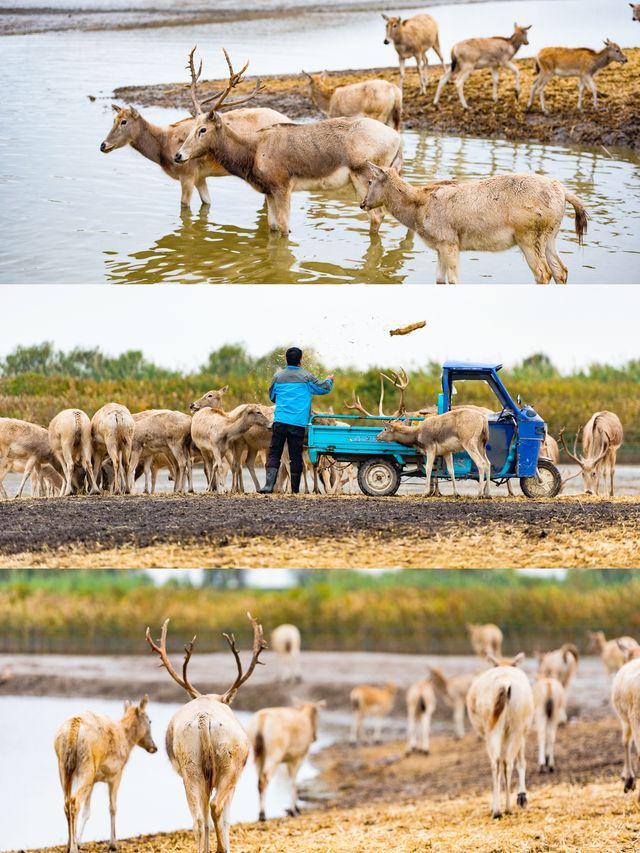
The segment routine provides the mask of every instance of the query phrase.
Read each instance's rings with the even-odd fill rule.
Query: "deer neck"
[[[398,433],[394,440],[404,445],[411,446],[415,445],[415,440],[418,434],[419,427],[410,426],[406,425],[398,429]]]
[[[124,717],[119,721],[119,725],[127,746],[127,757],[137,742],[136,732],[137,726],[135,716],[135,714],[125,713]]]
[[[221,165],[230,173],[245,180],[258,190],[264,192],[265,188],[254,172],[255,160],[257,145],[257,140],[243,138],[228,126],[222,124],[218,129],[214,137],[215,141],[211,145],[210,152]]]
[[[512,58],[524,43],[522,36],[518,33],[513,33],[511,37],[510,36],[508,40],[511,50],[510,50]]]
[[[242,412],[232,419],[231,419],[226,430],[226,436],[228,441],[233,441],[245,432],[247,431],[248,427],[246,423],[246,419],[243,412]]]
[[[601,70],[610,64],[613,60],[608,54],[607,48],[603,48],[602,50],[596,53],[589,72],[591,76],[600,70]]]
[[[385,183],[384,195],[383,199],[384,205],[402,224],[415,230],[415,219],[424,200],[424,193],[410,185],[397,176],[389,174]]]
[[[140,129],[136,137],[131,143],[132,147],[145,157],[153,162],[163,166],[167,165],[170,160],[170,156],[166,151],[167,135],[164,129],[152,124],[142,117],[140,117]]]
[[[312,99],[319,110],[324,113],[328,113],[331,98],[336,89],[326,85],[325,85],[313,79],[311,86]]]

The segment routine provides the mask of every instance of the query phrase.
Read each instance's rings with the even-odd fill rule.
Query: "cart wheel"
[[[396,464],[384,458],[371,458],[359,464],[358,471],[358,483],[363,493],[369,496],[377,497],[394,495],[398,490],[400,483],[400,472]]]
[[[539,458],[537,468],[536,476],[520,478],[521,489],[527,498],[550,498],[558,495],[561,488],[561,477],[560,473],[556,467],[550,460],[543,458]]]

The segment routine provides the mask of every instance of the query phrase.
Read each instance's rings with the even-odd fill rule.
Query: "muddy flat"
[[[536,502],[521,498],[472,499],[403,497],[378,499],[358,497],[194,495],[71,497],[67,498],[5,501],[0,506],[0,564],[6,567],[30,565],[164,567],[201,566],[334,567],[360,565],[375,567],[402,565],[409,567],[586,566],[630,567],[637,565],[640,524],[640,499],[568,497]]]

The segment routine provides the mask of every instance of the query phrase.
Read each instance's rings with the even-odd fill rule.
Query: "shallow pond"
[[[395,64],[393,50],[382,43],[382,23],[375,12],[328,13],[201,26],[91,32],[59,32],[3,38],[0,71],[0,222],[1,228],[0,281],[120,283],[139,282],[425,283],[434,281],[435,256],[394,221],[385,221],[380,238],[370,241],[366,218],[347,189],[335,194],[295,193],[290,241],[269,237],[262,197],[234,177],[209,180],[214,206],[206,213],[180,214],[178,185],[129,148],[103,156],[97,148],[111,126],[110,94],[117,85],[183,80],[186,51],[197,41],[207,60],[205,76],[221,75],[220,46],[225,44],[236,58],[251,57],[253,73],[297,72],[301,67],[362,67]],[[559,177],[588,204],[592,219],[585,249],[578,248],[569,216],[565,217],[559,248],[570,269],[570,283],[639,282],[637,237],[640,214],[639,156],[628,153],[580,150],[568,148],[405,133],[406,178],[416,182],[454,176],[473,178],[506,171],[533,170]],[[515,18],[533,24],[530,53],[549,41],[549,0],[526,0],[510,3],[498,2],[434,7],[446,53],[453,41],[470,34],[508,31]],[[554,35],[565,43],[597,43],[602,34],[598,0],[556,0],[553,4]],[[496,255],[468,253],[462,257],[462,282],[531,282],[530,273],[517,249]],[[611,12],[608,35],[625,43],[627,6],[620,14]],[[181,115],[173,110],[149,109],[145,113],[157,123],[167,123]]]
[[[56,730],[67,718],[86,709],[118,718],[122,716],[122,704],[113,700],[78,698],[12,697],[0,697],[0,752],[4,771],[0,777],[0,799],[3,813],[0,850],[8,850],[58,844],[66,842],[66,825],[53,741]],[[117,834],[119,838],[135,835],[191,827],[191,820],[181,780],[170,766],[163,744],[168,720],[182,705],[151,703],[149,713],[158,753],[151,755],[136,746],[124,771],[118,799]],[[251,757],[236,789],[231,814],[233,822],[255,821],[258,811],[257,779]],[[107,786],[99,783],[94,789],[90,818],[86,828],[85,841],[109,838],[109,818]],[[289,801],[287,776],[279,772],[268,789],[267,812],[270,817],[283,816]],[[310,779],[316,772],[307,760],[300,771],[299,780]],[[316,751],[329,744],[328,738],[321,733],[312,750]],[[243,725],[251,717],[249,713],[236,712]]]

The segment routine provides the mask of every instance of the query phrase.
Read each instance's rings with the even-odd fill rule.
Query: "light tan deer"
[[[587,635],[588,639],[588,651],[599,655],[609,675],[616,673],[625,662],[624,652],[620,649],[619,642],[621,642],[628,647],[640,647],[635,639],[630,636],[622,636],[607,641],[604,632],[600,631],[593,632],[589,631]]]
[[[278,658],[279,678],[285,682],[291,681],[296,684],[302,681],[300,662],[301,638],[299,629],[294,625],[285,623],[274,628],[270,636],[270,646]]]
[[[420,93],[426,94],[428,83],[428,64],[427,53],[430,48],[436,53],[444,67],[444,61],[439,42],[438,26],[433,17],[427,14],[419,14],[404,20],[397,16],[392,17],[382,14],[386,24],[384,44],[393,43],[398,55],[401,89],[404,85],[405,65],[406,60],[413,57],[416,62],[420,83]]]
[[[566,695],[565,688],[559,680],[553,677],[545,677],[540,673],[533,686],[534,718],[538,742],[538,768],[540,773],[553,773],[555,769],[555,744],[558,726],[566,719]]]
[[[579,198],[564,187],[560,181],[536,174],[512,174],[496,176],[476,181],[440,181],[417,188],[402,180],[395,170],[370,163],[369,168],[372,176],[362,208],[368,210],[384,206],[399,222],[418,233],[427,246],[437,252],[436,282],[455,284],[459,278],[459,251],[503,251],[516,246],[520,248],[536,282],[546,284],[553,278],[557,283],[567,283],[568,271],[557,251],[556,240],[565,212],[566,202],[574,206],[576,235],[581,246],[587,225],[587,211]]]
[[[464,95],[464,84],[467,78],[473,71],[481,69],[491,69],[493,86],[492,95],[495,103],[499,99],[497,90],[500,68],[507,68],[513,73],[515,97],[519,98],[520,91],[519,70],[513,59],[520,47],[529,44],[527,34],[531,26],[519,26],[516,22],[513,34],[509,37],[472,38],[458,42],[452,48],[450,69],[443,75],[439,83],[434,100],[434,105],[438,105],[442,90],[448,81],[453,78],[463,108],[467,109],[468,105]]]
[[[548,459],[555,464],[558,464],[560,455],[559,452],[559,445],[555,438],[548,433],[547,432],[544,439],[541,443],[540,450],[540,456]]]
[[[544,98],[544,88],[553,77],[578,77],[578,110],[582,111],[583,97],[585,86],[592,92],[594,108],[597,108],[597,91],[593,77],[612,62],[627,63],[627,58],[618,45],[606,38],[604,48],[598,52],[587,48],[574,48],[552,47],[541,49],[536,58],[536,76],[532,84],[527,109],[531,110],[536,93],[538,93],[542,112],[547,113]]]
[[[624,656],[625,661],[615,675],[612,686],[611,700],[615,711],[620,721],[624,754],[624,765],[622,777],[624,782],[624,793],[636,788],[636,779],[631,752],[632,740],[635,745],[636,752],[640,753],[640,704],[639,700],[640,692],[640,649],[636,647],[627,647],[623,643],[620,649]]]
[[[190,411],[194,414],[198,411],[204,408],[210,408],[223,409],[223,396],[229,391],[229,386],[225,385],[219,389],[213,389],[207,392],[200,398],[194,401],[190,405]]]
[[[211,200],[206,181],[207,177],[220,177],[229,173],[209,154],[181,164],[175,162],[175,156],[195,123],[195,118],[185,118],[166,127],[156,126],[146,119],[132,106],[123,107],[113,104],[112,108],[116,114],[111,130],[100,146],[102,153],[108,153],[129,144],[145,158],[159,165],[169,177],[181,183],[181,205],[189,206],[195,186],[203,205],[211,205]],[[240,136],[253,135],[265,127],[289,121],[288,117],[278,111],[266,108],[232,110],[222,116],[222,121],[232,127]]]
[[[573,643],[565,643],[559,648],[539,656],[539,675],[544,678],[553,678],[559,681],[565,690],[569,689],[577,673],[579,658],[578,648]]]
[[[636,21],[640,21],[640,4],[636,4],[628,3],[632,10],[632,20]]]
[[[445,676],[440,668],[432,666],[429,669],[430,679],[438,696],[442,698],[445,703],[453,709],[454,736],[458,739],[464,738],[464,724],[466,705],[466,697],[470,687],[478,673],[452,676]]]
[[[382,79],[372,79],[357,83],[340,86],[332,86],[327,73],[313,75],[303,71],[302,73],[308,78],[310,98],[318,110],[331,118],[362,115],[380,121],[398,131],[400,127],[402,115],[402,93],[398,86]]]
[[[92,459],[91,421],[86,413],[78,409],[65,409],[56,415],[49,424],[48,431],[50,446],[63,472],[64,482],[60,495],[70,495],[73,489],[73,478],[75,465],[79,463],[91,485],[91,494],[100,492],[93,472]]]
[[[403,445],[416,448],[416,453],[425,455],[425,496],[431,496],[431,481],[433,466],[437,457],[443,456],[453,486],[453,494],[457,496],[453,458],[453,453],[465,450],[476,465],[479,477],[479,495],[485,497],[489,495],[490,463],[486,453],[486,447],[489,436],[489,429],[486,415],[478,411],[467,409],[457,409],[425,420],[414,426],[408,425],[400,421],[392,421],[385,424],[382,430],[376,437],[376,441],[387,442],[397,442]]]
[[[517,803],[520,807],[526,806],[527,800],[525,775],[526,771],[525,749],[527,736],[534,717],[534,703],[532,690],[526,675],[517,667],[524,656],[521,652],[507,665],[501,663],[480,674],[474,681],[467,696],[467,709],[472,726],[478,735],[484,738],[491,766],[493,784],[492,805],[492,818],[501,818],[501,787],[505,792],[505,813],[511,814],[511,778],[515,764],[518,774],[518,786]]]
[[[429,679],[423,679],[411,685],[406,694],[407,718],[407,742],[406,751],[408,755],[414,751],[429,755],[430,731],[431,719],[436,708],[436,698],[434,689]]]
[[[135,427],[135,423],[129,409],[123,405],[115,403],[109,403],[98,409],[91,421],[91,432],[93,451],[94,476],[96,479],[101,469],[103,461],[108,457],[113,467],[113,481],[111,485],[111,492],[130,494],[133,486],[132,472],[130,463]]]
[[[395,702],[397,687],[395,683],[389,682],[383,687],[365,685],[354,687],[350,693],[350,700],[352,711],[352,721],[350,737],[350,743],[359,745],[363,735],[364,722],[369,715],[375,719],[372,734],[372,743],[380,743],[383,720],[392,712]]]
[[[580,427],[575,438],[573,452],[569,451],[564,439],[564,428],[560,433],[560,441],[567,455],[580,466],[579,473],[563,480],[563,484],[581,474],[586,494],[600,494],[600,482],[602,478],[604,487],[610,496],[614,496],[614,482],[617,451],[622,444],[624,436],[622,425],[618,416],[611,411],[600,411],[591,416],[584,429]],[[582,430],[582,456],[576,454],[578,439]]]
[[[151,469],[154,460],[161,456],[170,461],[170,469],[174,476],[174,492],[182,492],[187,488],[192,489],[191,434],[192,418],[182,412],[170,410],[150,410],[134,414],[133,418],[135,425],[131,457],[131,468],[134,472],[139,464],[144,465],[145,479],[145,492],[152,476]]]
[[[250,751],[249,738],[230,708],[237,691],[250,677],[259,661],[259,655],[265,647],[261,625],[247,613],[253,629],[253,644],[252,657],[249,667],[244,672],[233,634],[224,636],[233,654],[237,668],[237,678],[224,694],[201,694],[188,680],[188,667],[196,636],[186,647],[181,677],[169,660],[166,647],[168,619],[163,624],[160,641],[154,642],[147,627],[146,638],[151,648],[159,657],[170,676],[188,693],[192,700],[174,714],[168,725],[165,742],[168,755],[173,768],[181,776],[193,822],[193,830],[198,853],[210,853],[210,817],[213,821],[217,853],[230,853],[229,832],[229,813],[234,792]]]
[[[290,816],[299,816],[297,780],[297,774],[312,744],[316,740],[319,710],[327,705],[325,701],[317,702],[298,702],[295,707],[280,707],[264,708],[253,715],[247,726],[247,733],[252,744],[255,763],[258,775],[259,809],[259,821],[266,820],[265,802],[268,785],[277,769],[282,763],[286,766],[290,783],[290,805],[286,812]]]
[[[208,154],[218,160],[228,172],[241,178],[266,197],[269,229],[285,237],[289,232],[291,192],[307,190],[333,190],[352,184],[360,201],[366,195],[367,177],[366,160],[387,166],[402,167],[402,139],[395,130],[373,119],[365,117],[333,118],[315,123],[278,125],[265,129],[251,139],[242,137],[224,123],[218,111],[231,91],[242,79],[246,66],[238,73],[234,72],[225,50],[229,71],[229,83],[209,111],[200,113],[192,130],[175,156],[176,162],[181,163]],[[369,217],[371,233],[378,233],[384,212],[372,211]]]
[[[499,627],[493,623],[481,624],[477,624],[467,623],[466,627],[469,637],[471,645],[475,654],[483,658],[492,655],[498,658],[502,653],[503,633]]]
[[[137,706],[125,702],[125,712],[121,720],[115,721],[106,716],[89,712],[70,718],[57,731],[54,742],[64,800],[64,808],[68,830],[68,853],[77,853],[83,832],[90,814],[90,804],[93,788],[97,781],[107,783],[109,790],[110,829],[109,850],[116,850],[116,821],[117,797],[123,771],[133,748],[138,745],[150,753],[158,752],[152,737],[149,718],[146,711],[148,699],[146,694]],[[82,817],[78,828],[78,820],[82,811]]]
[[[22,496],[27,480],[32,477],[32,491],[34,495],[39,494],[43,484],[50,479],[50,474],[62,478],[62,470],[58,461],[50,446],[48,431],[42,427],[23,420],[10,418],[0,418],[0,495],[5,499],[9,498],[2,482],[10,471],[22,472],[22,478],[16,495],[17,499]],[[58,488],[62,482],[58,479]]]

